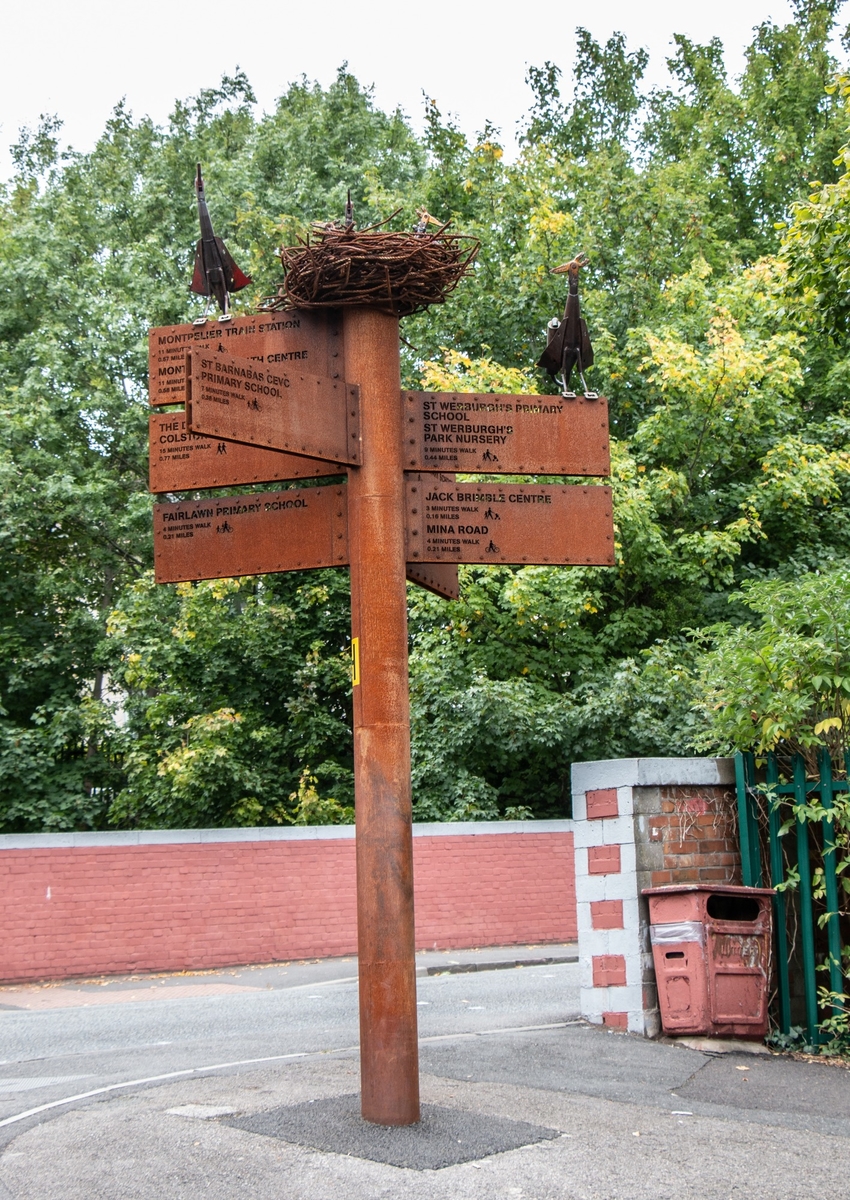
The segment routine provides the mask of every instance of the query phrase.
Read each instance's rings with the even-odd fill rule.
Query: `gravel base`
[[[360,1096],[353,1094],[313,1101],[223,1121],[234,1128],[322,1150],[413,1170],[435,1170],[475,1160],[561,1136],[560,1131],[519,1121],[431,1104],[422,1105],[420,1122],[415,1126],[397,1127],[379,1126],[363,1120],[360,1114]]]

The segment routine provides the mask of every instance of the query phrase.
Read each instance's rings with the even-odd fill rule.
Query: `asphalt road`
[[[116,983],[92,983],[71,988],[17,989],[0,1000],[21,1002],[28,991],[38,1004],[66,1004],[23,1011],[8,1007],[0,1008],[0,1146],[18,1131],[19,1122],[4,1126],[2,1121],[38,1106],[110,1085],[194,1069],[295,1055],[322,1054],[355,1048],[358,1041],[356,960],[330,960],[284,968],[248,969]],[[543,966],[454,974],[420,975],[417,982],[420,1034],[423,1039],[479,1033],[487,1030],[560,1023],[577,1017],[577,965],[557,963]]]
[[[355,962],[336,962],[0,991],[0,1200],[197,1200],[323,1200],[340,1193],[351,1199],[489,1200],[500,1196],[552,1200],[839,1200],[850,1199],[850,1070],[769,1055],[714,1054],[589,1027],[577,1019],[577,967],[573,962],[418,977],[423,1102],[426,1120],[398,1136],[359,1121]],[[447,1154],[448,1165],[431,1170],[429,1156]],[[490,1137],[496,1148],[463,1150],[463,1139],[482,1147]]]

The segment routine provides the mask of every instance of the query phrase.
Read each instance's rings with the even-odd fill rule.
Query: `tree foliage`
[[[821,587],[848,546],[847,260],[847,83],[829,53],[838,0],[795,0],[791,22],[757,26],[740,81],[727,79],[720,45],[675,36],[668,88],[645,89],[646,54],[615,33],[603,46],[579,29],[571,80],[551,61],[529,69],[533,98],[518,154],[509,161],[492,126],[472,141],[429,99],[421,138],[401,113],[383,113],[344,66],[326,90],[304,79],[289,86],[271,112],[259,113],[249,82],[241,73],[176,105],[164,128],[118,106],[90,154],[63,151],[55,118],[22,133],[14,150],[15,175],[0,191],[0,265],[7,288],[0,319],[0,821],[2,830],[238,824],[349,819],[352,802],[346,573],[331,571],[155,589],[151,580],[150,498],[146,491],[146,327],[192,318],[199,302],[187,294],[196,219],[190,179],[202,160],[216,226],[256,282],[236,299],[246,311],[281,280],[274,247],[303,233],[311,220],[340,216],[349,186],[362,224],[398,211],[397,228],[409,227],[419,205],[482,240],[477,268],[449,302],[403,322],[405,384],[455,390],[538,392],[554,386],[535,368],[549,318],[563,307],[563,283],[549,269],[584,249],[584,304],[598,357],[592,382],[610,398],[617,559],[614,568],[462,568],[462,600],[452,603],[409,589],[415,812],[423,818],[566,813],[570,762],[583,758],[690,751],[696,744],[732,744],[705,699],[716,683],[700,658],[715,638],[719,655],[754,628],[755,589],[810,576]]]
[[[776,751],[805,754],[816,772],[815,746],[829,746],[839,772],[843,772],[848,748],[847,724],[850,713],[850,569],[846,559],[821,572],[807,572],[795,579],[750,581],[737,597],[755,616],[754,621],[736,626],[722,624],[706,632],[714,644],[701,658],[701,704],[708,720],[700,739],[703,744],[730,753],[737,750]]]

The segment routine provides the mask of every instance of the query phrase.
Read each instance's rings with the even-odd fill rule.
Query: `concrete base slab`
[[[430,1104],[422,1105],[420,1123],[405,1127],[383,1127],[364,1121],[360,1114],[360,1096],[355,1094],[301,1103],[226,1121],[231,1127],[317,1149],[415,1170],[436,1170],[480,1159],[560,1136],[560,1131],[500,1117]]]

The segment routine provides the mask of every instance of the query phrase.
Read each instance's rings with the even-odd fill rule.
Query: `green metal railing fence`
[[[833,816],[834,794],[848,791],[848,781],[835,779],[828,750],[822,749],[818,756],[818,779],[808,779],[804,758],[798,754],[781,762],[774,753],[767,754],[761,781],[757,780],[755,756],[750,752],[735,755],[736,782],[743,883],[747,886],[762,886],[766,875],[772,888],[787,883],[790,873],[796,872],[797,918],[799,934],[799,958],[802,969],[806,1035],[812,1045],[822,1040],[817,1027],[819,1021],[816,948],[817,930],[812,878],[813,849],[823,866],[827,952],[820,955],[826,961],[830,992],[844,993],[836,845]],[[791,971],[789,935],[790,891],[778,891],[774,898],[777,978],[778,1021],[781,1032],[788,1034],[791,1026]],[[822,845],[813,845],[812,814],[798,810],[810,806],[814,800],[822,805]],[[794,822],[784,837],[780,828],[790,818]],[[843,1011],[834,1007],[833,1016]],[[847,775],[850,779],[850,754]]]

